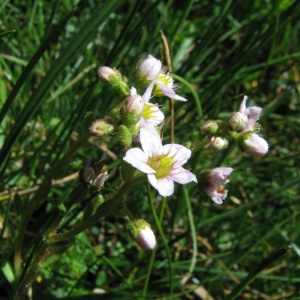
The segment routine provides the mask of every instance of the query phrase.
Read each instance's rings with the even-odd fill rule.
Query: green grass
[[[300,3],[291,0],[241,1],[124,1],[118,0],[96,1],[33,1],[17,0],[0,3],[0,167],[0,231],[1,299],[21,299],[22,285],[40,253],[44,258],[36,273],[32,273],[31,299],[234,299],[300,299],[299,243],[300,231],[299,217],[300,150],[299,93],[300,89],[299,58]],[[61,233],[71,229],[83,218],[83,212],[92,197],[79,183],[77,174],[83,162],[92,155],[99,161],[104,149],[108,149],[107,168],[119,168],[123,154],[120,142],[112,137],[87,141],[85,115],[92,111],[95,118],[103,118],[121,97],[98,79],[97,68],[104,65],[118,68],[131,82],[138,62],[150,54],[164,61],[160,29],[168,40],[176,82],[181,83],[177,93],[187,98],[188,102],[175,102],[175,143],[203,139],[200,128],[206,119],[226,119],[238,108],[244,94],[249,96],[248,105],[264,107],[260,122],[262,136],[268,141],[270,149],[265,157],[258,159],[242,153],[234,146],[216,154],[206,149],[196,153],[186,165],[196,175],[202,168],[229,166],[235,169],[227,186],[229,196],[220,207],[198,190],[196,184],[176,185],[176,192],[164,202],[155,190],[150,193],[155,207],[149,206],[146,183],[140,184],[126,196],[126,204],[136,218],[145,218],[157,235],[157,248],[152,252],[143,252],[130,239],[124,229],[125,221],[121,210],[92,224],[71,240],[48,244],[43,238],[51,229],[57,217],[64,216],[59,226]],[[121,184],[119,172],[105,184],[101,192],[105,198]],[[273,261],[271,256],[286,245],[291,245],[292,250]],[[170,110],[164,98],[158,100],[166,116]],[[164,133],[164,142],[169,141],[169,126]],[[66,214],[63,206],[72,202]]]

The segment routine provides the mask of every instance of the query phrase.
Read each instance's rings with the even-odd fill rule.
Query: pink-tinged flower
[[[153,95],[162,96],[164,95],[172,99],[177,100],[183,101],[187,101],[188,100],[176,94],[175,91],[178,87],[178,85],[174,84],[174,82],[173,77],[168,73],[164,74],[166,73],[163,72],[156,78],[154,87],[152,93]]]
[[[150,82],[156,79],[161,72],[162,68],[162,64],[161,61],[150,55],[147,58],[140,62],[140,63],[137,68],[136,72],[136,76],[138,80],[144,83]]]
[[[247,133],[240,136],[238,142],[239,146],[248,154],[255,157],[261,157],[265,155],[268,151],[268,145],[267,141],[259,136],[255,133]]]
[[[185,184],[192,181],[197,182],[196,176],[189,171],[181,167],[181,166],[187,162],[191,155],[191,151],[182,145],[176,144],[168,144],[163,146],[159,135],[155,132],[146,130],[142,128],[140,132],[140,139],[143,150],[136,148],[129,149],[123,159],[134,167],[147,174],[150,183],[163,197],[172,195],[174,191],[174,181],[181,184]]]
[[[198,178],[199,186],[206,194],[210,196],[212,200],[218,204],[222,204],[224,199],[226,199],[228,191],[225,189],[223,185],[229,182],[229,176],[233,170],[232,168],[228,167],[220,167],[218,168],[210,169],[206,169],[200,172],[200,174],[196,177]]]
[[[130,235],[133,240],[144,250],[152,250],[155,248],[156,244],[156,239],[154,234],[150,226],[145,220],[141,219],[136,219],[126,225],[126,228]]]
[[[245,95],[238,111],[242,116],[239,117],[244,120],[245,123],[244,128],[245,126],[244,131],[255,131],[255,126],[254,126],[260,115],[262,110],[262,108],[254,106],[252,107],[246,107],[246,104],[248,97],[246,96]]]

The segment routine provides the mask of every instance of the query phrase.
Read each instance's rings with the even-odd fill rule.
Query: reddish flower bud
[[[145,220],[141,219],[137,219],[127,224],[126,228],[130,235],[133,240],[144,250],[152,250],[155,248],[156,244],[156,239],[154,234],[150,226]]]

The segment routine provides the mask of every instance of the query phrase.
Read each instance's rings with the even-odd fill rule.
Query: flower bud
[[[221,121],[209,120],[208,120],[201,126],[201,130],[204,134],[209,135],[214,135],[219,132],[220,128]]]
[[[116,133],[118,137],[121,141],[125,148],[129,148],[131,146],[132,142],[132,138],[133,136],[130,131],[126,126],[122,125],[121,124],[116,132]]]
[[[136,76],[137,80],[143,83],[148,83],[146,82],[152,81],[156,79],[160,73],[162,69],[162,65],[161,61],[157,59],[150,55],[145,59],[138,65],[136,72]]]
[[[89,130],[91,134],[91,135],[99,137],[102,136],[110,134],[114,130],[114,126],[110,124],[106,121],[104,119],[100,119],[93,122],[90,126]]]
[[[128,113],[132,111],[135,111],[138,116],[141,116],[143,111],[144,106],[144,102],[141,96],[139,95],[132,95],[134,96],[130,96],[125,100],[126,112]]]
[[[128,84],[127,86],[126,79],[123,79],[121,73],[115,69],[106,66],[102,66],[98,68],[97,72],[100,78],[103,82],[108,84],[122,94],[126,96],[130,94]]]
[[[228,123],[231,129],[236,132],[240,132],[244,130],[247,126],[248,122],[248,118],[247,115],[244,114],[239,112],[235,112],[229,117],[228,122]]]
[[[156,244],[156,239],[154,234],[150,226],[145,220],[141,219],[136,219],[126,225],[126,228],[130,235],[133,240],[144,250],[152,250],[155,248]]]
[[[210,146],[212,150],[219,151],[226,149],[228,146],[228,140],[224,138],[220,137],[212,137],[210,141]]]
[[[100,78],[103,82],[110,83],[112,82],[113,78],[119,78],[117,79],[122,80],[121,76],[118,72],[111,68],[106,66],[102,66],[98,68],[97,72]]]
[[[241,135],[238,140],[238,144],[242,150],[246,152],[248,154],[255,157],[261,157],[265,155],[268,151],[268,145],[267,141],[259,136],[255,133],[247,133],[242,135]]]

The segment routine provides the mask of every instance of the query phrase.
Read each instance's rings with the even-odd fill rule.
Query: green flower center
[[[150,158],[148,162],[148,165],[153,169],[156,171],[155,176],[157,179],[164,178],[171,173],[173,166],[175,162],[173,161],[173,157],[169,157],[166,155],[162,155],[160,156],[155,156]]]

